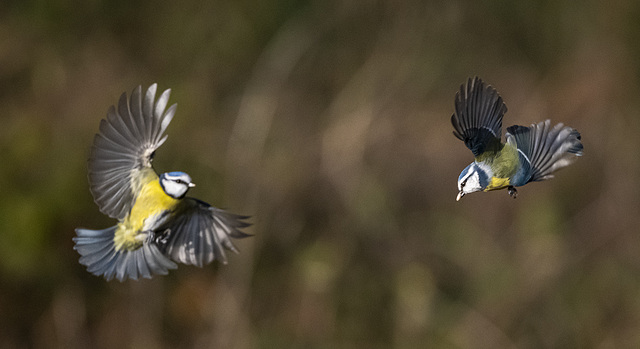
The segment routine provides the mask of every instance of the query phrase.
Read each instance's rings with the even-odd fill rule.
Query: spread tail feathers
[[[150,278],[154,274],[166,275],[169,269],[174,269],[178,266],[162,254],[156,245],[146,242],[139,248],[135,250],[122,250],[116,251],[113,239],[117,226],[101,230],[76,229],[77,236],[72,239],[75,243],[74,249],[78,251],[81,256],[80,263],[86,266],[88,271],[98,276],[104,276],[108,281],[115,277],[121,282],[128,278],[136,280],[141,277]]]
[[[530,164],[530,175],[529,182],[545,180],[553,177],[554,172],[572,163],[577,157],[582,155],[583,146],[581,142],[581,137],[578,131],[570,127],[565,126],[560,123],[551,128],[549,119],[529,127],[519,126],[512,126],[507,129],[508,133],[507,138],[511,136],[515,137],[517,148]]]

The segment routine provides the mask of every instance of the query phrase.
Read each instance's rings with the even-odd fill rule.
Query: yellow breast
[[[140,185],[140,192],[129,214],[123,221],[118,224],[118,228],[115,233],[114,240],[116,251],[124,248],[128,250],[136,249],[141,246],[147,235],[144,230],[150,228],[148,225],[153,222],[149,218],[154,219],[166,211],[170,211],[174,209],[179,200],[172,198],[165,193],[160,184],[157,175],[154,174],[145,184]]]
[[[508,187],[510,184],[509,178],[504,178],[492,177],[489,184],[484,190],[484,191],[488,191],[502,189]]]

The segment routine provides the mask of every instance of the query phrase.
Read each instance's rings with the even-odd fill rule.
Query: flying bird
[[[201,200],[186,196],[188,190],[195,186],[188,174],[178,171],[163,173],[158,176],[151,165],[155,152],[165,141],[167,137],[164,133],[175,114],[177,104],[167,107],[171,90],[166,90],[156,99],[157,84],[153,84],[143,94],[141,86],[136,87],[128,100],[125,92],[120,98],[117,107],[111,106],[105,119],[101,120],[99,130],[94,139],[88,162],[90,190],[101,212],[119,221],[116,225],[102,230],[76,229],[75,246],[80,255],[80,263],[86,266],[88,271],[109,280],[116,278],[121,281],[128,279],[150,278],[155,274],[166,275],[170,269],[178,268],[176,262],[202,267],[216,259],[226,264],[225,249],[238,253],[231,239],[251,236],[240,230],[251,225],[244,221],[250,217],[233,214],[214,207]]]
[[[458,189],[457,202],[466,194],[481,191],[492,191],[506,188],[511,197],[516,198],[517,194],[516,187],[522,186],[530,182],[546,180],[552,178],[554,172],[572,163],[577,157],[582,156],[583,147],[580,134],[577,130],[560,123],[552,127],[549,119],[530,126],[509,126],[505,135],[506,143],[501,142],[502,118],[508,109],[496,90],[491,86],[486,84],[479,78],[468,79],[466,86],[462,84],[455,98],[455,111],[451,118],[455,136],[464,142],[476,159],[462,171],[458,179]]]

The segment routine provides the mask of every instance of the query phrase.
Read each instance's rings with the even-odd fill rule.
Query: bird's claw
[[[517,191],[515,187],[513,186],[509,186],[508,189],[508,193],[512,198],[516,199],[517,197]]]
[[[169,235],[171,230],[169,229],[165,229],[164,231],[156,235],[153,239],[154,242],[159,245],[165,245],[168,240]]]

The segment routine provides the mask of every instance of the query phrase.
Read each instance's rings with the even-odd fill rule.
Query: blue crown
[[[171,171],[173,172],[168,172],[167,174],[172,177],[179,177],[185,175],[186,175],[186,173],[181,171]]]

